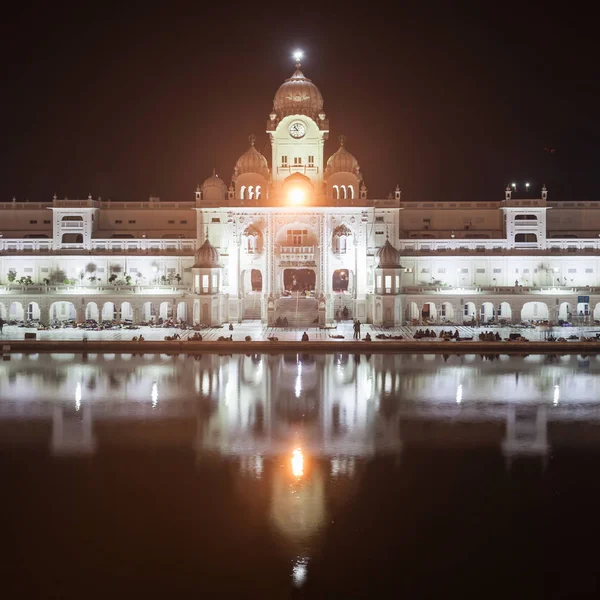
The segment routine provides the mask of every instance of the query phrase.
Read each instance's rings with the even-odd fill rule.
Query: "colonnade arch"
[[[76,310],[75,306],[72,302],[64,301],[55,301],[50,305],[49,312],[49,317],[50,321],[61,321],[76,320]]]
[[[540,321],[549,320],[549,310],[548,306],[545,302],[537,301],[531,301],[524,304],[521,310],[521,321]]]

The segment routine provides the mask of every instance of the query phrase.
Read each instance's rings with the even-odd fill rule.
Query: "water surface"
[[[485,597],[591,597],[596,586],[595,542],[599,527],[600,356],[486,356],[305,354],[220,356],[15,354],[0,363],[0,471],[3,483],[0,518],[5,546],[0,585],[4,597],[77,598],[148,596],[231,598],[306,598]]]

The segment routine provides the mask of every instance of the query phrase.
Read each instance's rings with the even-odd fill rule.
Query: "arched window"
[[[334,199],[338,199],[339,197],[339,189],[337,185],[334,185],[332,186],[333,190],[333,197]]]
[[[346,186],[344,185],[339,186],[341,187],[342,198],[345,199],[346,199],[347,195],[346,194]]]
[[[254,190],[253,186],[249,186],[248,189],[248,199],[252,200],[254,197]]]
[[[530,214],[520,214],[515,216],[515,220],[524,220],[537,221],[538,219],[536,215]]]
[[[255,199],[257,200],[261,199],[262,196],[261,185],[257,186],[256,187]]]
[[[350,199],[354,199],[354,189],[352,185],[349,185],[348,187],[349,195]]]
[[[334,253],[339,254],[345,254],[347,251],[348,243],[348,239],[352,232],[345,224],[341,224],[334,229],[332,236],[332,249]]]
[[[245,199],[245,196],[246,186],[241,186],[240,191],[240,199],[243,200]]]

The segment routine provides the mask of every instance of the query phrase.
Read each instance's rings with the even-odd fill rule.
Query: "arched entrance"
[[[415,325],[419,323],[419,312],[418,305],[414,302],[409,302],[406,307],[405,312],[405,317],[408,325]]]
[[[9,309],[9,313],[8,317],[10,321],[16,320],[17,321],[23,321],[25,318],[25,312],[23,306],[20,302],[11,302]]]
[[[4,303],[0,303],[0,318],[4,319],[5,321],[7,318],[7,312]]]
[[[349,290],[349,285],[350,277],[348,269],[338,269],[333,272],[332,279],[332,289],[334,293],[347,293]]]
[[[187,306],[185,302],[179,302],[177,306],[177,321],[180,322],[187,322]]]
[[[490,302],[485,302],[481,305],[480,314],[480,321],[483,325],[494,321],[495,317],[494,305]]]
[[[287,293],[296,292],[314,291],[316,283],[316,274],[313,268],[297,268],[295,269],[284,269],[283,274],[283,288]]]
[[[455,317],[454,312],[454,308],[450,302],[443,302],[441,306],[441,315],[442,321],[449,322],[453,322]]]
[[[523,307],[521,313],[521,321],[545,321],[549,319],[549,310],[547,305],[542,302],[537,301],[533,302],[527,302]]]
[[[121,305],[121,321],[128,321],[133,322],[133,310],[132,306],[130,302],[123,302]]]
[[[512,312],[510,304],[507,302],[501,302],[498,307],[498,317],[499,321],[510,321],[512,318]]]
[[[115,318],[115,307],[114,303],[109,301],[110,302],[105,302],[102,309],[101,318],[102,321],[110,321],[112,322]]]
[[[163,322],[173,318],[173,305],[169,302],[162,302],[159,307],[159,319],[162,319]]]
[[[474,322],[476,319],[476,305],[472,302],[467,302],[464,304],[463,315],[463,322]]]
[[[437,308],[433,302],[427,302],[423,305],[422,314],[422,319],[424,324],[436,322],[437,318]]]
[[[86,305],[85,314],[85,320],[92,320],[98,322],[99,320],[99,310],[97,304],[94,302],[90,302]]]
[[[572,316],[572,311],[571,306],[568,302],[564,302],[560,304],[558,314],[558,321],[566,322],[570,321]]]
[[[39,305],[37,302],[31,302],[28,304],[27,315],[27,319],[34,321],[39,321],[41,317],[41,313]]]
[[[76,318],[76,310],[73,302],[59,301],[51,304],[49,312],[50,321],[74,321]]]
[[[150,322],[154,321],[156,316],[155,312],[155,308],[152,302],[148,301],[143,304],[143,322]]]

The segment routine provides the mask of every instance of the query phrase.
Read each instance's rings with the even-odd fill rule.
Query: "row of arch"
[[[416,302],[409,302],[405,309],[405,320],[412,322],[416,321],[455,322],[472,322],[489,323],[499,321],[511,321],[513,317],[513,311],[511,305],[507,302],[502,302],[496,305],[488,301],[481,304],[478,311],[475,302],[466,302],[462,307],[461,314],[457,314],[454,306],[449,302],[443,302],[437,306],[434,302],[425,302],[420,309]],[[532,301],[524,304],[519,315],[520,321],[538,321],[555,320],[567,322],[577,318],[587,318],[591,317],[596,320],[600,320],[600,302],[596,304],[592,312],[588,303],[572,303],[564,302],[559,305],[556,316],[551,318],[549,306],[544,302]]]
[[[240,199],[245,200],[245,199],[252,200],[258,200],[262,198],[262,190],[260,185],[254,186],[247,186],[243,185],[240,189]]]
[[[353,185],[336,185],[338,184],[332,186],[333,198],[336,199],[354,199],[354,189]]]
[[[96,302],[88,302],[85,307],[84,319],[100,322],[117,320],[121,321],[134,320],[134,312],[132,304],[128,302],[118,304],[108,301],[99,306]],[[141,307],[141,314],[139,318],[143,321],[149,321],[161,319],[165,321],[172,319],[176,321],[188,321],[188,311],[186,302],[180,302],[175,305],[165,301],[157,305],[151,302],[145,302]],[[42,312],[37,302],[31,302],[25,305],[20,302],[14,301],[7,307],[0,302],[0,318],[10,321],[42,320]],[[77,316],[75,305],[71,302],[65,301],[58,301],[51,304],[48,311],[49,321],[64,321],[75,320]]]

